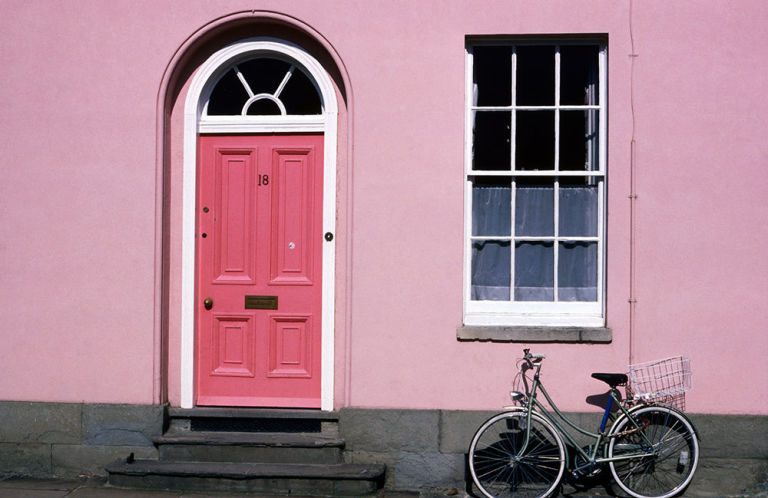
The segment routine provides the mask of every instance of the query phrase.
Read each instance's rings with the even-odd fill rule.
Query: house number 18
[[[263,175],[259,174],[258,177],[258,186],[265,186],[269,184],[269,175]]]

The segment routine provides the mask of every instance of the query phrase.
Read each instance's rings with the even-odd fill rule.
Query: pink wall
[[[508,403],[508,394],[523,344],[459,343],[455,332],[462,322],[463,139],[464,43],[465,34],[532,33],[610,33],[610,53],[628,53],[626,31],[627,13],[624,8],[594,9],[608,14],[595,16],[570,10],[567,1],[521,12],[491,6],[478,11],[469,3],[458,3],[444,15],[430,20],[428,31],[421,30],[422,20],[431,16],[429,8],[415,11],[397,23],[399,35],[362,53],[351,53],[346,59],[356,86],[355,247],[352,371],[352,404],[370,406],[443,407],[449,409],[496,409]],[[533,348],[550,356],[546,378],[552,379],[551,390],[567,409],[587,409],[583,398],[597,386],[587,373],[593,366],[579,364],[585,357],[602,368],[623,370],[627,360],[626,332],[620,329],[626,320],[626,295],[609,301],[610,326],[617,327],[612,346],[567,345],[538,345]],[[628,156],[629,130],[626,117],[628,97],[626,87],[611,88],[611,157]],[[627,251],[619,251],[610,261],[608,288],[626,289]],[[628,234],[621,221],[626,219],[625,207],[619,200],[608,227],[619,248]],[[386,38],[387,24],[375,21],[386,13],[375,11],[360,32],[373,32],[375,39]],[[626,80],[628,68],[624,56],[611,63],[609,79]],[[625,172],[610,170],[612,194],[628,183]],[[381,148],[382,136],[398,146]],[[376,69],[370,70],[370,60],[377,61]]]
[[[440,2],[438,17],[432,2],[334,2],[334,7],[306,0],[289,3],[258,1],[247,7],[284,12],[323,34],[339,55],[352,84],[352,155],[339,172],[339,253],[337,257],[337,405],[419,408],[494,409],[504,405],[522,344],[458,343],[462,296],[464,36],[470,34],[607,33],[609,38],[608,319],[615,340],[609,345],[533,345],[549,356],[544,376],[564,410],[587,410],[583,397],[601,391],[590,370],[625,370],[630,355],[629,296],[629,237],[630,141],[637,142],[636,313],[632,337],[635,361],[683,353],[693,358],[694,384],[687,407],[696,412],[768,414],[768,379],[765,374],[768,270],[761,248],[768,243],[768,226],[762,221],[768,178],[763,168],[768,152],[758,121],[766,114],[768,56],[762,48],[768,4],[742,1],[736,10],[721,2],[676,3],[630,2]],[[3,303],[0,360],[6,374],[0,384],[0,399],[102,402],[152,403],[161,387],[154,374],[159,356],[154,314],[155,293],[156,153],[157,92],[166,66],[187,37],[215,19],[242,9],[240,2],[164,2],[4,2],[0,10],[0,110],[3,181],[0,186],[0,297]],[[171,129],[170,244],[169,391],[172,402],[178,402],[178,280],[180,248],[180,110],[182,92]],[[725,388],[732,388],[733,409],[718,402]],[[759,374],[739,386],[731,380],[744,371]]]
[[[768,84],[765,30],[759,27],[768,19],[768,5],[762,2],[740,3],[738,8],[717,2],[705,9],[690,9],[684,4],[654,3],[636,13],[636,84],[638,155],[638,251],[638,310],[638,335],[655,337],[652,341],[637,340],[638,356],[649,357],[658,352],[689,351],[694,363],[694,389],[687,398],[692,408],[703,411],[768,413],[767,327],[768,265],[763,247],[768,240],[765,201],[768,196],[768,176],[765,169],[768,151],[761,127],[768,105],[762,97]],[[722,398],[734,395],[733,407],[723,406]]]

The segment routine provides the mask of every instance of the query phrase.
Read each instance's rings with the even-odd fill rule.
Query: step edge
[[[215,446],[255,446],[262,447],[266,446],[308,448],[345,447],[345,440],[335,436],[324,436],[319,433],[265,433],[202,431],[198,432],[186,431],[179,432],[153,437],[152,440],[155,445],[192,445]]]
[[[250,418],[263,419],[298,419],[327,421],[338,422],[339,418],[339,413],[335,411],[276,409],[248,408],[230,408],[208,407],[184,408],[168,407],[168,417],[173,419],[210,418],[221,418],[246,419]]]
[[[136,460],[130,464],[121,459],[111,464],[104,469],[110,474],[133,476],[158,475],[185,477],[236,479],[240,480],[268,478],[316,479],[345,480],[373,480],[380,479],[386,471],[386,466],[382,464],[292,464],[239,463],[225,462],[164,462],[157,460]]]

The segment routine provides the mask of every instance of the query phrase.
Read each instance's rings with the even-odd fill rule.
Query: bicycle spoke
[[[671,497],[680,491],[690,482],[698,460],[698,447],[692,430],[683,417],[673,411],[666,408],[650,406],[637,410],[631,415],[635,419],[644,419],[644,424],[638,424],[642,429],[636,433],[620,435],[609,445],[609,456],[627,459],[611,462],[610,467],[616,481],[626,491],[636,497],[654,496],[663,497]],[[630,418],[621,421],[614,432],[619,434],[630,424]],[[638,440],[643,440],[646,444],[634,444]]]
[[[470,451],[470,468],[475,482],[486,496],[502,497],[509,496],[540,496],[550,494],[558,482],[564,468],[564,448],[553,429],[534,415],[529,418],[527,414],[520,412],[499,415],[485,424],[474,438]]]

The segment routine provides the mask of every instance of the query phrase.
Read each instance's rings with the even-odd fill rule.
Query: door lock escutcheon
[[[329,242],[333,240],[334,236],[332,232],[326,232],[324,236],[325,240]]]
[[[203,304],[206,310],[208,310],[212,309],[213,305],[213,301],[212,298],[208,297],[203,302]]]

